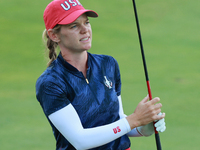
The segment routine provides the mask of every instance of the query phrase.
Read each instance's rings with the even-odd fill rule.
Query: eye
[[[87,20],[85,24],[87,25],[90,24],[89,20]]]
[[[77,25],[72,25],[70,28],[72,29],[77,27]]]

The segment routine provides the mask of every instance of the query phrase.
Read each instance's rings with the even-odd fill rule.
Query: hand
[[[152,135],[155,131],[154,130],[153,123],[153,122],[146,125],[137,127],[137,131],[142,135],[144,136],[148,136]],[[164,118],[160,120],[155,123],[154,126],[156,127],[156,131],[160,132],[164,132],[166,129]],[[162,115],[162,113],[157,114],[160,115]]]
[[[136,127],[142,126],[146,125],[155,120],[160,120],[164,118],[165,117],[165,113],[161,114],[163,115],[158,115],[161,111],[162,103],[156,103],[160,101],[161,100],[157,97],[155,98],[150,101],[148,101],[149,99],[149,97],[147,96],[139,103],[134,112],[134,113],[128,116],[127,119],[131,128],[132,129]]]

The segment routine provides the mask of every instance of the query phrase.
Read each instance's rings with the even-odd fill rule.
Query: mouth
[[[79,41],[87,41],[91,38],[87,37],[85,38],[83,38]]]

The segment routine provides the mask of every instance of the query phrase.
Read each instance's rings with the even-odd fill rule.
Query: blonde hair
[[[51,63],[55,60],[56,60],[57,56],[57,52],[56,51],[58,44],[57,42],[52,41],[48,35],[46,28],[43,32],[43,40],[46,45],[46,49],[50,50],[49,51],[49,52],[48,56],[50,60],[47,65],[47,67],[49,67]],[[61,25],[57,25],[53,28],[53,32],[55,33],[59,33],[61,28]]]

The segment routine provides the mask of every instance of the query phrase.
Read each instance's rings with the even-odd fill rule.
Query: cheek
[[[73,36],[72,34],[74,33],[70,33],[67,29],[63,27],[63,29],[62,27],[59,35],[59,36],[61,43],[65,43],[69,41]]]
[[[63,33],[60,37],[60,42],[65,44],[70,43],[70,41],[72,38],[72,36],[70,37],[64,34]]]

